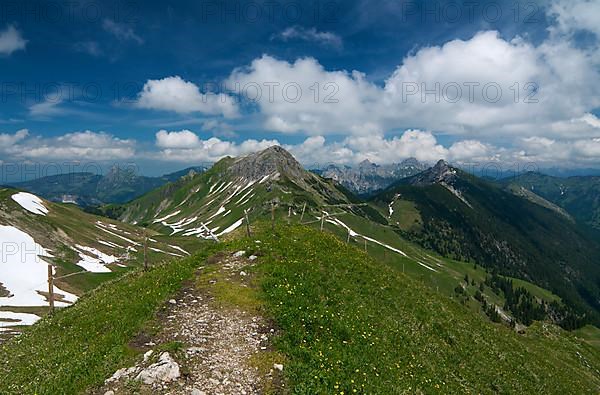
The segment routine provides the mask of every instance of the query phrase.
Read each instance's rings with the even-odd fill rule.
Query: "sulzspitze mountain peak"
[[[231,175],[248,179],[253,180],[257,179],[278,173],[281,175],[285,175],[292,179],[302,179],[306,177],[306,172],[298,161],[287,151],[283,148],[275,145],[259,152],[253,153],[236,159],[228,170]]]

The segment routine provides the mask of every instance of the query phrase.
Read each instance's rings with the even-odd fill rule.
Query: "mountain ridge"
[[[384,189],[403,178],[414,175],[427,169],[427,166],[413,158],[409,158],[398,163],[387,165],[378,165],[366,159],[358,164],[357,167],[330,165],[318,172],[324,177],[333,179],[352,192],[359,195],[368,195],[380,190]]]
[[[420,174],[400,181],[375,197],[373,201],[381,207],[389,205],[393,209],[398,202],[411,202],[420,224],[397,231],[426,248],[432,249],[445,256],[485,265],[491,270],[515,277],[527,279],[558,294],[582,314],[586,311],[598,322],[600,295],[597,283],[600,276],[596,263],[600,256],[600,248],[597,240],[592,238],[564,215],[506,190],[500,185],[480,179],[453,167],[444,162],[439,162],[434,167]]]
[[[529,172],[518,176],[500,180],[499,184],[506,188],[517,186],[537,195],[546,200],[556,205],[570,214],[573,218],[581,223],[594,229],[600,232],[600,176],[573,176],[564,178],[552,176],[536,172]]]
[[[203,172],[206,168],[195,166],[158,177],[139,176],[131,169],[112,168],[104,175],[87,172],[77,172],[47,176],[29,181],[8,183],[7,186],[28,191],[54,202],[74,203],[84,207],[98,206],[103,204],[124,203],[140,196],[165,184],[174,181],[191,172]]]

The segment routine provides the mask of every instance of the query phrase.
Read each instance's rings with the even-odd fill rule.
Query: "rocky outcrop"
[[[140,381],[147,385],[151,385],[155,383],[166,383],[178,379],[180,376],[180,371],[178,363],[174,361],[168,353],[164,352],[159,356],[159,361],[149,366],[143,370],[136,376],[136,380]]]
[[[409,184],[413,185],[422,186],[436,184],[444,184],[452,186],[458,177],[458,170],[450,165],[445,160],[439,160],[435,166],[409,179]]]
[[[378,165],[367,160],[363,161],[357,167],[330,165],[322,171],[323,177],[330,178],[334,180],[352,192],[359,194],[368,194],[378,190],[385,189],[397,181],[417,174],[425,170],[427,166],[419,162],[415,158],[410,158],[398,163],[387,165]]]

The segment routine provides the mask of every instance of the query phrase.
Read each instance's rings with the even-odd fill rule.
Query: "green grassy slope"
[[[585,310],[588,316],[592,316],[592,322],[598,322],[599,301],[600,290],[599,286],[600,272],[598,264],[600,257],[600,245],[565,216],[508,192],[497,186],[460,172],[452,187],[462,195],[468,205],[442,184],[422,185],[396,185],[375,198],[373,203],[383,211],[388,209],[388,204],[399,194],[403,201],[413,202],[420,216],[414,226],[395,225],[399,233],[440,254],[456,259],[480,264],[509,276],[528,280],[559,295],[563,300],[582,314]],[[410,218],[416,214],[411,210]]]
[[[83,297],[73,306],[57,312],[54,316],[45,318],[19,336],[0,346],[0,359],[4,362],[0,367],[0,394],[78,394],[93,386],[99,385],[132,356],[127,344],[153,316],[160,303],[180,288],[183,281],[191,277],[194,270],[205,257],[216,251],[216,245],[210,243],[199,255],[155,267],[148,272],[136,270],[112,282],[105,283]]]
[[[278,202],[279,206],[292,207],[297,215],[305,202],[309,210],[327,204],[348,203],[349,199],[345,192],[339,189],[332,183],[302,169],[289,153],[269,149],[240,159],[226,158],[217,163],[205,173],[182,178],[121,207],[107,208],[117,214],[124,222],[141,224],[166,234],[190,235],[210,239],[210,234],[201,227],[203,223],[217,235],[226,231],[244,218],[244,210],[249,210],[252,217],[262,216],[263,209],[269,209],[271,200]]]
[[[269,310],[284,332],[275,345],[292,361],[286,373],[298,393],[392,393],[404,392],[447,393],[479,392],[484,393],[595,393],[599,390],[600,378],[597,371],[600,361],[598,353],[569,334],[551,325],[536,324],[526,336],[520,336],[506,328],[494,325],[457,303],[447,299],[403,274],[398,269],[381,264],[354,248],[347,247],[337,239],[302,228],[285,228],[276,237],[264,239],[261,249],[266,255],[258,270],[264,279],[264,292]]]
[[[59,204],[43,201],[48,213],[44,216],[31,213],[24,209],[11,198],[18,190],[4,188],[0,190],[0,225],[15,227],[31,236],[37,244],[52,252],[53,257],[40,262],[40,266],[48,262],[55,265],[56,286],[65,291],[80,295],[94,288],[103,282],[113,279],[143,263],[143,250],[144,230],[138,227],[83,212],[76,206],[69,204]],[[148,262],[152,264],[187,255],[179,247],[185,250],[193,250],[199,243],[198,239],[167,238],[150,229],[147,233],[148,239]],[[77,245],[96,249],[117,258],[117,262],[106,265],[111,271],[106,273],[92,273],[77,265],[81,258],[74,249]],[[43,314],[48,310],[39,306],[22,306],[4,307],[0,306],[0,310]],[[17,264],[9,256],[3,258],[3,264]],[[37,289],[45,290],[45,277]],[[95,257],[94,253],[86,252],[91,257]],[[25,278],[29,273],[22,273]]]
[[[0,382],[4,393],[68,394],[81,392],[101,383],[119,367],[127,365],[133,357],[126,345],[153,316],[160,303],[166,301],[208,256],[221,247],[233,251],[243,248],[260,256],[249,275],[257,277],[259,309],[276,323],[281,332],[274,342],[275,349],[286,357],[285,377],[292,392],[305,394],[324,393],[597,393],[600,389],[600,353],[570,334],[548,324],[534,324],[525,335],[519,335],[504,326],[494,324],[463,306],[402,273],[400,269],[380,262],[333,236],[305,227],[278,223],[274,234],[263,224],[252,240],[242,239],[209,247],[197,256],[142,272],[131,273],[90,293],[74,306],[40,322],[20,337],[0,347]]]

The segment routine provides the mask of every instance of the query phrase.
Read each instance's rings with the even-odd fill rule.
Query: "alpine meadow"
[[[600,0],[484,1],[419,0],[302,2],[241,0],[164,2],[27,0],[0,4],[0,212],[0,395],[482,394],[599,394],[600,388]]]

